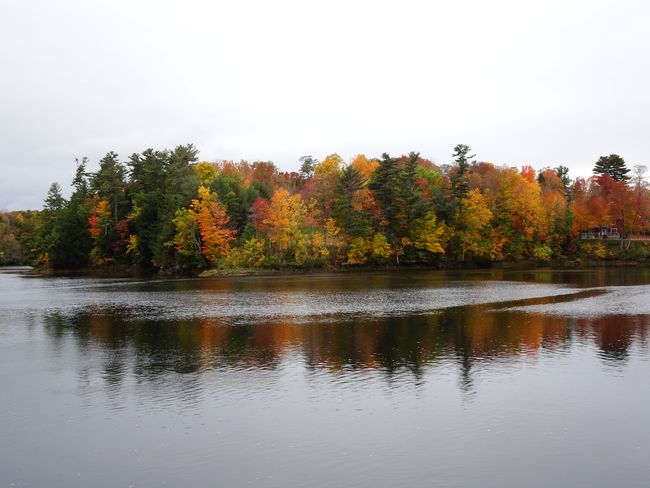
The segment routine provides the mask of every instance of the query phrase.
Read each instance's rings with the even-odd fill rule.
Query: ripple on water
[[[161,317],[166,319],[219,318],[236,323],[283,317],[301,320],[334,314],[384,316],[418,313],[429,313],[447,308],[572,293],[576,290],[563,285],[505,281],[452,281],[419,287],[407,286],[379,287],[375,286],[341,287],[323,287],[322,281],[307,277],[302,281],[285,287],[245,282],[247,286],[219,287],[205,287],[205,281],[189,280],[142,282],[131,280],[101,280],[86,278],[54,278],[50,280],[21,280],[20,300],[0,299],[0,309],[19,311],[36,310],[52,313],[75,313],[90,306],[97,310],[122,310],[133,318],[147,320]]]
[[[299,291],[248,291],[204,293],[144,292],[123,293],[116,296],[91,294],[77,296],[78,303],[63,304],[63,309],[73,311],[91,304],[95,308],[113,309],[117,307],[128,312],[134,319],[150,319],[161,317],[168,319],[219,318],[232,323],[240,323],[286,317],[301,321],[332,315],[372,316],[377,317],[418,313],[429,313],[453,307],[500,302],[538,297],[565,295],[578,291],[571,288],[554,285],[524,284],[515,282],[493,283],[483,282],[444,287],[417,289],[402,288],[317,292],[305,290]]]
[[[595,317],[609,315],[650,315],[650,284],[641,286],[626,286],[604,287],[605,293],[572,301],[516,307],[511,308],[515,310],[548,315],[557,315],[567,317]]]

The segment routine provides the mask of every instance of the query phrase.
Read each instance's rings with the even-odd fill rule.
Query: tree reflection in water
[[[593,318],[569,318],[508,311],[487,311],[483,308],[466,306],[429,314],[381,318],[363,317],[348,317],[299,323],[287,319],[233,326],[216,319],[163,320],[144,320],[132,317],[127,313],[99,311],[47,315],[44,322],[47,333],[55,345],[72,337],[80,354],[89,361],[101,361],[102,376],[108,391],[118,391],[123,378],[131,374],[138,381],[156,382],[174,372],[177,381],[189,381],[189,377],[208,370],[231,369],[277,369],[285,360],[302,361],[306,369],[324,371],[334,375],[343,372],[373,370],[390,379],[391,375],[407,373],[421,379],[426,369],[442,364],[455,364],[459,370],[460,387],[467,391],[472,389],[474,368],[490,368],[492,363],[505,364],[531,360],[543,352],[562,353],[575,345],[588,345],[597,349],[599,357],[607,364],[624,364],[632,347],[647,348],[649,316],[608,316]]]

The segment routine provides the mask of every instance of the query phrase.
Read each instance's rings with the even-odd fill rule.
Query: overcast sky
[[[650,3],[643,1],[498,0],[432,1],[275,0],[271,1],[0,0],[0,210],[40,208],[50,183],[56,180],[67,190],[75,169],[74,159],[88,156],[93,170],[104,153],[114,149],[124,159],[149,147],[161,149],[192,142],[200,149],[200,159],[272,160],[283,170],[297,169],[300,155],[311,154],[319,159],[336,151],[346,160],[359,153],[378,157],[383,151],[396,155],[414,150],[439,163],[449,162],[454,144],[469,144],[480,160],[509,165],[569,166],[572,177],[589,175],[598,156],[617,152],[630,166],[650,163]]]

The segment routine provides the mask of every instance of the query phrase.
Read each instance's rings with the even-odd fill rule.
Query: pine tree
[[[366,236],[370,227],[366,224],[367,216],[356,209],[354,204],[356,192],[364,188],[366,182],[357,170],[351,165],[343,169],[340,179],[334,191],[334,216],[341,227],[352,236]]]
[[[48,255],[48,264],[56,269],[69,269],[82,268],[88,265],[92,241],[88,226],[88,219],[90,215],[92,206],[89,200],[90,193],[88,179],[86,171],[87,157],[77,161],[77,168],[72,184],[74,190],[69,200],[62,207],[55,211],[50,230],[46,238],[46,247]],[[48,200],[57,201],[55,186],[53,184],[48,195]]]
[[[593,171],[594,174],[599,175],[607,174],[613,179],[617,181],[628,181],[630,177],[626,175],[631,171],[626,167],[626,164],[623,158],[616,154],[611,154],[608,156],[601,156],[594,166]]]
[[[125,190],[126,184],[125,180],[126,170],[124,166],[120,163],[116,153],[111,151],[106,154],[100,161],[100,169],[91,177],[91,187],[100,197],[109,201],[114,221],[117,222],[121,216],[120,214],[125,202]]]
[[[469,159],[474,158],[475,155],[467,155],[471,150],[469,146],[463,144],[459,144],[454,147],[453,157],[457,165],[457,171],[451,176],[452,192],[452,196],[459,206],[460,202],[467,197],[469,190],[468,174],[469,166]]]
[[[396,160],[390,157],[387,153],[383,153],[379,165],[376,169],[370,182],[368,188],[373,191],[382,211],[385,222],[385,226],[386,235],[390,244],[394,245],[396,241],[396,233],[393,224],[397,222],[398,206],[398,197],[397,193],[399,172]]]

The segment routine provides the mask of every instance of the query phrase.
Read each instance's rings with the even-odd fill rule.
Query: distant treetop
[[[629,176],[626,175],[630,171],[626,166],[626,164],[623,158],[616,154],[612,154],[608,156],[601,156],[593,168],[593,173],[597,175],[607,174],[617,181],[625,181],[629,180]]]

